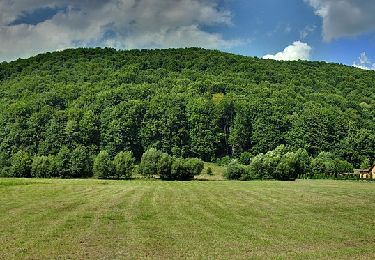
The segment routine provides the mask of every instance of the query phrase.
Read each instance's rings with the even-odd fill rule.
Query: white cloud
[[[314,8],[316,14],[322,18],[323,22],[323,36],[326,41],[330,41],[334,39],[342,37],[355,36],[368,32],[375,31],[375,1],[371,0],[304,0]]]
[[[282,52],[277,53],[274,55],[270,54],[263,56],[263,59],[267,59],[282,60],[286,61],[291,60],[309,60],[310,58],[310,54],[312,49],[307,43],[299,42],[301,41],[296,41],[291,45],[287,46]]]
[[[372,63],[370,59],[367,56],[365,52],[361,53],[357,60],[353,64],[354,67],[366,70],[375,70],[375,63]]]
[[[221,34],[209,32],[202,29],[206,26],[217,25],[231,26],[232,22],[230,11],[219,8],[219,0],[105,0],[40,0],[18,1],[0,0],[0,60],[10,60],[19,57],[26,57],[42,52],[78,46],[109,46],[117,48],[155,48],[196,46],[210,48],[229,48],[243,43],[240,39],[226,40]],[[48,19],[37,24],[13,24],[20,16],[45,7],[65,9],[67,11],[60,11]]]

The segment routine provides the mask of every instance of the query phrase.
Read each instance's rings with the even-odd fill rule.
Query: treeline
[[[330,152],[322,152],[314,158],[309,155],[305,149],[299,149],[295,151],[288,149],[282,144],[275,149],[264,154],[262,153],[250,159],[246,156],[242,156],[239,160],[232,160],[228,165],[224,177],[228,179],[237,180],[273,179],[280,180],[294,180],[298,178],[336,178],[344,176],[347,178],[353,178],[353,166],[348,162],[339,158]]]
[[[282,144],[293,151],[301,148],[314,158],[325,151],[358,167],[364,162],[373,162],[375,158],[375,73],[335,64],[299,61],[293,62],[278,62],[195,48],[185,49],[117,51],[113,49],[77,49],[39,55],[30,59],[0,64],[0,166],[3,175],[9,175],[20,156],[29,162],[31,158],[38,157],[40,162],[34,164],[57,165],[60,177],[83,177],[91,174],[94,160],[101,151],[106,151],[112,161],[122,151],[130,151],[138,163],[145,151],[154,148],[175,158],[199,158],[205,161],[214,161],[227,156],[234,158],[248,157],[252,158],[261,153],[265,154]]]
[[[100,151],[98,155],[94,157],[90,157],[81,147],[78,147],[71,153],[65,148],[55,156],[51,155],[46,156],[42,155],[38,155],[32,156],[26,152],[22,151],[17,152],[12,158],[11,165],[7,170],[3,172],[3,177],[34,178],[85,178],[112,179],[129,179],[135,176],[142,176],[148,178],[156,177],[165,180],[190,180],[201,173],[204,167],[204,162],[196,158],[176,158],[153,148],[146,151],[142,156],[138,166],[132,153],[128,151],[121,151],[112,159],[107,151]]]

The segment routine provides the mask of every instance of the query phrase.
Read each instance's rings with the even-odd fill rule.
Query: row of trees
[[[17,152],[12,158],[10,167],[4,168],[1,175],[5,177],[42,178],[84,178],[93,177],[101,179],[128,179],[135,175],[140,175],[149,178],[157,176],[164,180],[190,180],[201,173],[204,167],[203,161],[196,158],[176,158],[153,148],[149,149],[144,153],[138,166],[132,152],[128,151],[121,151],[112,158],[108,151],[100,151],[98,155],[94,156],[90,155],[83,147],[78,147],[71,152],[66,147],[55,156],[51,155],[45,156],[32,156],[28,153],[24,151]]]
[[[314,158],[310,157],[305,149],[299,149],[295,151],[288,150],[283,144],[275,149],[264,154],[262,153],[249,160],[248,161],[246,156],[241,157],[242,161],[248,162],[248,165],[241,164],[237,159],[230,162],[224,175],[228,179],[246,180],[255,179],[266,179],[271,178],[279,180],[293,180],[299,177],[304,178],[336,178],[341,174],[353,172],[353,166],[349,162],[337,158],[334,154],[327,152],[322,152]]]

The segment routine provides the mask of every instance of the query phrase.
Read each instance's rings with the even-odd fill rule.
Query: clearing
[[[174,258],[222,259],[275,258],[291,258],[304,259],[308,258],[345,259],[352,258],[375,259],[375,183],[357,181],[299,180],[294,182],[254,181],[247,182],[225,181],[164,182],[155,180],[111,181],[94,180],[0,179],[0,259],[22,258],[39,259],[133,258],[155,258],[159,259]]]

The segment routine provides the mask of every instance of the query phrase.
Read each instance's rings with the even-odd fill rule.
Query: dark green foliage
[[[245,178],[246,171],[244,166],[240,164],[237,160],[232,160],[228,165],[226,170],[224,173],[224,177],[229,180],[236,180],[245,179],[246,177]]]
[[[55,157],[51,155],[47,156],[34,156],[32,161],[31,168],[31,175],[32,177],[41,178],[45,178],[58,177],[57,166]]]
[[[367,158],[366,158],[361,162],[360,167],[362,169],[367,169],[372,166],[371,165],[371,164],[369,159]]]
[[[31,166],[32,160],[30,154],[27,152],[20,150],[12,156],[11,160],[10,175],[12,177],[16,177],[27,178],[31,177]]]
[[[252,157],[253,157],[251,153],[249,152],[245,152],[241,153],[241,154],[239,158],[239,162],[244,165],[250,165]]]
[[[223,157],[219,159],[217,159],[216,163],[221,166],[227,166],[232,160],[230,156],[226,156],[224,157]]]
[[[202,171],[204,168],[204,163],[201,159],[195,158],[188,158],[185,163],[189,169],[189,170],[193,176],[200,175]]]
[[[313,175],[314,178],[320,177],[333,178],[337,178],[339,174],[348,173],[354,172],[353,171],[353,165],[348,162],[344,160],[342,160],[338,158],[333,154],[328,152],[321,152],[317,157],[312,160],[311,165],[311,171]]]
[[[112,177],[114,168],[107,151],[100,151],[98,155],[94,158],[93,163],[93,174],[96,178],[103,179],[107,179],[111,177]]]
[[[9,156],[4,152],[0,152],[0,177],[6,177],[10,176],[10,163]]]
[[[59,151],[57,155],[56,156],[56,170],[60,178],[70,178],[72,177],[71,170],[71,153],[69,149],[65,146],[63,146]]]
[[[94,176],[100,179],[106,179],[113,178],[115,174],[115,170],[113,162],[111,160],[107,151],[100,151],[100,153],[94,158],[93,167],[93,172]]]
[[[196,157],[209,161],[225,158],[221,163],[228,164],[231,158],[239,158],[241,163],[250,164],[248,174],[251,178],[285,177],[282,169],[288,171],[288,176],[310,171],[304,168],[292,173],[287,168],[296,159],[290,154],[283,158],[286,153],[302,148],[311,156],[315,157],[324,151],[337,155],[338,159],[348,161],[357,168],[367,157],[371,162],[375,161],[375,127],[373,122],[375,117],[375,72],[321,62],[280,62],[241,56],[196,48],[160,50],[141,50],[119,51],[111,49],[79,49],[37,55],[29,59],[0,64],[0,153],[3,158],[0,164],[2,175],[23,176],[30,177],[31,159],[27,160],[28,166],[16,155],[12,166],[12,157],[21,151],[27,151],[30,157],[42,155],[56,155],[57,173],[64,178],[92,177],[92,158],[102,150],[107,150],[111,159],[122,151],[131,151],[136,159],[140,160],[143,152],[152,147],[176,157]],[[159,172],[156,161],[152,163],[141,162],[140,173],[148,177]],[[280,154],[267,153],[283,144],[290,149]],[[262,154],[252,166],[251,155]],[[283,166],[276,168],[281,161]]]
[[[162,153],[156,149],[155,148],[151,148],[145,152],[142,156],[141,161],[138,168],[138,172],[142,175],[145,176],[150,177],[157,174],[158,172],[158,165],[159,159]]]
[[[186,159],[180,158],[172,158],[165,154],[160,155],[159,163],[160,175],[161,179],[168,180],[190,180],[194,178],[194,176],[201,174],[204,167],[204,164],[202,160],[195,158],[190,158]]]
[[[135,166],[135,160],[133,156],[133,153],[128,151],[122,151],[116,155],[113,161],[114,168],[115,170],[115,177],[118,179],[123,178],[127,179],[131,177]]]
[[[311,159],[306,150],[300,149],[294,152],[288,150],[283,144],[275,149],[264,154],[259,154],[252,159],[250,165],[246,169],[247,179],[263,179],[272,178],[278,180],[292,180],[296,179],[300,175],[308,175],[310,170],[310,163]],[[237,163],[233,168],[237,167],[238,168],[245,167]]]
[[[82,146],[78,146],[78,147],[74,149],[71,153],[70,158],[70,177],[73,178],[77,178],[84,177],[82,178],[92,177],[93,174],[92,169],[92,156],[91,156],[89,151],[86,147]]]
[[[270,176],[270,175],[265,169],[264,165],[264,161],[265,155],[262,153],[260,153],[253,158],[248,168],[248,174],[250,179],[260,179],[269,178]]]
[[[213,175],[213,172],[211,167],[207,167],[206,172],[207,175]]]
[[[160,176],[161,179],[173,179],[173,177],[171,173],[173,161],[173,158],[169,155],[165,153],[161,153],[159,158],[158,161],[157,168],[157,172]]]
[[[195,175],[199,175],[198,170],[201,169],[201,171],[204,167],[200,168],[201,163],[190,159],[177,158],[173,160],[173,161],[171,169],[171,175],[169,179],[174,180],[189,180],[193,179]]]

